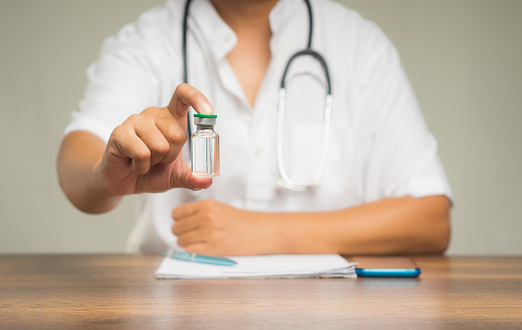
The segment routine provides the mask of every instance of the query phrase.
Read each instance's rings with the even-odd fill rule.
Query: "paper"
[[[164,258],[161,264],[154,275],[158,278],[233,278],[256,277],[265,278],[324,277],[336,277],[355,278],[354,263],[349,262],[338,254],[320,254],[306,255],[298,254],[288,255],[268,255],[228,257],[238,263],[234,266],[221,266]]]

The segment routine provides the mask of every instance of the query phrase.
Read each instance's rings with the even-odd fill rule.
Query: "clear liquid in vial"
[[[198,124],[198,129],[192,136],[192,175],[196,177],[210,177],[219,176],[219,135],[213,131],[212,126],[200,127]]]

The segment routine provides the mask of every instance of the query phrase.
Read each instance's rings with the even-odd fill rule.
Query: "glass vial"
[[[196,177],[210,177],[219,176],[220,167],[219,162],[219,136],[214,130],[214,126],[216,122],[217,115],[194,114],[194,123],[197,127],[196,132],[191,136],[192,154],[192,159],[191,163],[192,169],[192,175]]]

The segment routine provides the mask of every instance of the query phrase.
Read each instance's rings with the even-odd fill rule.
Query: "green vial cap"
[[[217,115],[200,114],[194,114],[194,117],[201,118],[217,118]]]

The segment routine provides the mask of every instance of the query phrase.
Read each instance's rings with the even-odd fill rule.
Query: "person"
[[[318,187],[304,191],[292,191],[281,186],[276,157],[277,104],[281,75],[290,56],[307,45],[309,21],[304,0],[192,0],[188,19],[187,48],[188,83],[183,83],[182,26],[185,1],[168,0],[165,5],[145,12],[139,19],[105,41],[99,60],[88,68],[89,84],[84,98],[65,131],[57,162],[60,185],[71,202],[82,211],[95,214],[113,210],[127,194],[140,194],[138,219],[128,239],[128,251],[155,253],[171,248],[212,255],[245,255],[287,253],[392,254],[443,252],[447,248],[450,229],[449,216],[452,194],[437,153],[437,143],[429,131],[394,46],[375,24],[339,4],[325,0],[312,0],[313,24],[313,48],[323,55],[330,68],[333,95],[332,118],[325,171]],[[307,57],[292,65],[288,79],[287,108],[284,130],[284,162],[290,176],[305,180],[314,174],[321,148],[325,84],[320,65]],[[212,179],[193,177],[187,162],[190,152],[187,146],[187,113],[191,107],[198,113],[219,115],[216,130],[220,134],[221,176]]]

